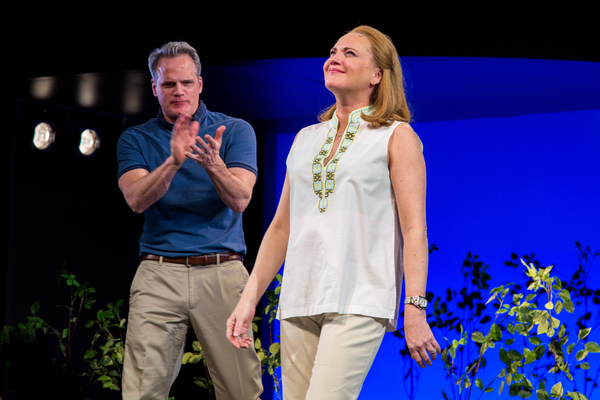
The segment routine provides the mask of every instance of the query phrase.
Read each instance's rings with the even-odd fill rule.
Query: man
[[[252,127],[245,121],[209,111],[199,97],[203,87],[200,62],[196,50],[184,42],[171,42],[153,51],[149,57],[149,66],[152,77],[152,89],[160,104],[158,116],[141,125],[126,130],[120,137],[117,148],[119,169],[118,184],[129,206],[137,213],[144,213],[144,228],[139,242],[141,261],[131,287],[130,302],[122,387],[124,399],[167,399],[170,388],[179,370],[188,328],[192,327],[204,351],[217,399],[256,400],[262,392],[260,360],[253,349],[240,353],[230,345],[225,335],[226,321],[237,303],[249,275],[241,261],[246,249],[243,235],[241,213],[249,203],[256,178],[256,139]]]

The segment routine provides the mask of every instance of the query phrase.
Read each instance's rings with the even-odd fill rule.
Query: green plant
[[[5,355],[4,351],[17,340],[25,345],[20,351],[25,351],[29,348],[36,349],[40,347],[35,345],[48,336],[55,341],[62,356],[62,362],[59,367],[55,365],[57,360],[53,357],[51,361],[55,376],[65,379],[76,370],[78,360],[74,356],[73,346],[76,332],[84,310],[90,310],[95,301],[92,296],[95,292],[94,288],[90,287],[88,283],[80,283],[73,274],[67,272],[64,263],[57,272],[58,283],[64,283],[69,290],[69,302],[65,305],[59,305],[55,307],[67,310],[66,315],[59,315],[59,319],[63,319],[66,323],[66,328],[56,328],[40,316],[41,307],[39,301],[34,301],[30,308],[31,315],[26,318],[26,322],[19,323],[16,327],[4,326],[0,335],[0,344],[3,350],[2,359],[6,371],[10,371],[20,355],[15,354]]]
[[[579,250],[578,259],[578,268],[572,276],[567,288],[571,293],[576,307],[583,307],[582,313],[580,312],[576,322],[579,329],[586,329],[586,325],[589,324],[592,330],[596,330],[600,325],[600,289],[592,289],[589,285],[591,271],[593,263],[600,254],[599,252],[592,252],[589,245],[585,248],[581,246],[579,242],[574,242]],[[588,368],[583,368],[583,383],[579,382],[575,382],[575,387],[583,386],[580,390],[591,398],[593,393],[598,387],[597,383],[600,373],[599,367],[592,379],[593,372]],[[588,343],[589,335],[583,339],[584,344]],[[595,303],[595,307],[591,305]]]
[[[447,289],[443,297],[427,292],[427,298],[433,306],[428,318],[436,336],[445,338],[448,344],[442,355],[451,389],[448,393],[442,390],[443,398],[457,400],[483,396],[494,391],[523,398],[589,400],[596,389],[600,369],[590,364],[588,355],[600,352],[598,344],[590,339],[590,332],[600,326],[600,291],[590,286],[590,275],[593,262],[599,254],[577,243],[579,266],[570,279],[560,279],[554,275],[552,267],[542,268],[533,254],[520,257],[513,253],[505,265],[511,268],[524,268],[525,283],[507,283],[489,290],[490,267],[470,252],[461,265],[462,289]],[[78,328],[85,311],[92,312],[95,289],[78,281],[75,275],[68,273],[64,266],[57,272],[59,281],[69,289],[69,302],[56,308],[66,309],[66,327],[57,330],[42,317],[40,303],[35,301],[30,308],[31,315],[15,327],[5,325],[0,333],[0,349],[5,350],[16,340],[28,344],[49,340],[56,344],[63,361],[60,367],[54,367],[59,375],[74,369],[81,360],[86,366],[90,384],[100,382],[104,388],[116,391],[120,389],[125,337],[126,320],[120,316],[121,300],[97,311],[94,318],[85,324],[92,344],[79,360],[73,346],[76,332],[79,343],[82,336]],[[274,336],[274,324],[283,276],[278,274],[273,281],[274,287],[265,293],[264,307],[253,321],[252,329],[257,334],[261,320],[269,334],[255,339],[255,348],[263,366],[263,373],[272,376],[274,391],[281,397],[281,385],[277,371],[280,366],[280,347]],[[405,389],[409,398],[415,399],[421,372],[405,349],[401,351]],[[184,354],[182,365],[206,363],[200,343],[195,340],[191,351]],[[206,377],[195,378],[194,383],[213,394],[212,382],[207,370]],[[5,368],[11,369],[11,360],[0,352]],[[394,334],[403,339],[403,330],[399,329]],[[491,365],[500,367],[500,371],[492,371]],[[264,347],[264,338],[268,336],[268,345]],[[430,252],[438,249],[433,244]]]
[[[437,296],[429,292],[425,295],[433,307],[428,316],[429,323],[436,337],[445,339],[447,345],[442,354],[450,390],[442,388],[442,397],[446,399],[467,399],[474,395],[474,390],[478,391],[478,398],[495,390],[492,385],[503,385],[499,390],[509,396],[518,395],[525,397],[531,394],[526,390],[515,391],[523,376],[518,374],[509,378],[511,384],[506,391],[506,379],[501,383],[493,368],[506,369],[506,364],[498,357],[506,351],[509,356],[516,357],[518,353],[527,353],[531,360],[531,349],[524,350],[522,345],[528,341],[518,333],[513,338],[507,329],[522,329],[507,325],[508,320],[499,318],[498,313],[501,308],[497,297],[490,301],[486,301],[493,291],[488,290],[491,279],[489,266],[481,261],[478,256],[469,253],[463,262],[460,271],[464,283],[460,289],[447,288],[445,295]],[[572,336],[582,330],[582,338],[566,345],[566,350],[574,351],[569,345],[580,350],[571,356],[570,373],[574,380],[566,379],[570,394],[581,399],[591,396],[596,388],[600,368],[592,368],[590,364],[576,359],[595,350],[595,345],[587,345],[590,336],[585,334],[588,324],[592,330],[600,325],[600,308],[594,305],[600,304],[600,291],[589,287],[591,264],[599,254],[591,252],[589,246],[584,248],[576,242],[579,252],[579,267],[568,284],[556,278],[554,285],[572,294],[572,300],[577,310],[570,319],[577,319],[578,332],[569,333],[575,326],[568,324],[568,317],[562,323],[564,334],[551,325],[555,320],[549,319],[549,323],[555,335]],[[549,370],[554,366],[548,366],[555,356],[548,348],[557,349],[556,343],[547,343],[543,358],[532,364],[527,364],[529,375],[524,375],[539,388],[551,376],[555,378],[562,373],[545,371],[544,366]],[[400,351],[402,359],[403,383],[408,399],[418,398],[417,391],[421,371],[410,357],[406,348]],[[522,298],[533,293],[528,293],[532,278],[525,274],[525,283],[505,284],[497,296],[502,295],[506,298]],[[529,266],[542,269],[534,254],[519,256],[513,252],[511,260],[504,263],[507,267],[518,268],[523,265],[522,260]],[[399,328],[393,335],[403,339],[403,329]],[[557,308],[565,311],[564,301],[559,299]],[[555,304],[559,298],[557,289],[553,287]],[[555,319],[557,312],[553,310],[549,313]],[[499,352],[500,346],[505,346],[505,351]],[[535,350],[541,354],[541,346]],[[531,371],[534,364],[538,369]],[[555,386],[555,395],[559,386]]]
[[[452,344],[442,352],[442,359],[446,361],[450,355],[449,362],[445,362],[448,378],[454,377],[461,371],[473,368],[473,364],[471,360],[478,350],[477,345],[468,341],[465,332],[478,330],[491,320],[487,305],[483,300],[483,293],[489,289],[490,274],[488,272],[490,266],[480,260],[478,256],[469,252],[461,265],[461,273],[463,284],[460,290],[447,288],[445,299],[439,296],[434,298],[430,325],[434,331],[438,331],[445,340]],[[453,393],[447,394],[442,390],[443,395],[445,399],[449,398],[458,399],[466,396],[452,384],[451,389]],[[478,361],[477,368],[485,368],[487,361],[483,356]],[[459,334],[459,338],[451,340],[447,339],[455,333]]]
[[[579,329],[575,340],[571,340],[566,324],[562,323],[557,317],[564,311],[573,313],[575,308],[569,290],[565,289],[560,279],[551,275],[552,267],[537,268],[533,262],[528,264],[523,260],[528,278],[527,293],[516,293],[512,289],[513,284],[505,284],[490,290],[491,295],[486,303],[495,303],[496,311],[491,325],[486,334],[474,330],[469,340],[466,331],[462,331],[460,340],[454,340],[449,348],[445,350],[444,359],[446,367],[460,391],[467,392],[467,398],[471,398],[473,385],[481,390],[480,397],[484,394],[494,392],[494,383],[499,382],[498,392],[501,394],[507,384],[510,396],[526,398],[536,395],[538,399],[563,399],[570,398],[574,400],[587,399],[584,394],[576,390],[568,390],[566,386],[573,387],[573,368],[589,369],[589,364],[585,360],[588,354],[600,352],[598,345],[594,342],[584,342],[591,329],[587,328]],[[487,384],[478,376],[486,353],[497,346],[499,347],[497,355],[504,367]],[[477,356],[459,375],[453,367],[457,349],[470,343],[476,343],[479,348]],[[552,384],[548,391],[546,386]]]
[[[279,294],[281,290],[282,274],[277,274],[273,281],[275,287],[265,292],[266,305],[261,314],[268,316],[269,342],[268,349],[263,348],[261,338],[255,338],[255,348],[263,366],[263,373],[267,373],[273,378],[273,387],[277,395],[281,398],[281,387],[277,370],[281,364],[280,343],[274,340],[274,328],[273,323],[276,317],[277,309],[279,298]],[[253,321],[253,330],[256,334],[258,330],[257,322],[262,320],[262,317],[255,317]]]
[[[124,343],[126,319],[120,317],[120,307],[123,303],[122,299],[113,304],[108,302],[107,310],[99,310],[96,314],[96,319],[88,321],[85,326],[88,328],[96,327],[96,331],[91,342],[91,348],[85,352],[83,359],[88,365],[88,371],[83,373],[84,376],[90,376],[91,383],[101,382],[104,388],[112,390],[120,390],[120,386],[124,354]]]
[[[58,278],[60,283],[63,279],[70,290],[70,297],[68,305],[59,305],[58,308],[63,308],[67,310],[66,327],[62,329],[55,328],[38,315],[40,309],[40,305],[38,301],[34,301],[30,308],[31,315],[27,317],[27,322],[18,324],[16,329],[10,326],[4,326],[1,341],[3,343],[10,343],[11,337],[18,333],[27,343],[36,340],[38,334],[47,335],[53,335],[58,341],[58,345],[63,356],[66,366],[72,366],[72,346],[73,338],[82,314],[83,309],[90,309],[96,300],[91,296],[95,292],[95,288],[89,287],[89,283],[81,284],[77,281],[75,275],[67,273],[64,264],[58,272]]]

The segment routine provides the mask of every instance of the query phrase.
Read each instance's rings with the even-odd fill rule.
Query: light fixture
[[[36,148],[42,150],[48,149],[54,141],[55,137],[55,132],[52,126],[48,123],[42,122],[35,127],[34,132],[33,143]]]
[[[89,156],[91,155],[98,149],[100,140],[98,135],[96,131],[92,129],[85,129],[81,134],[81,139],[79,147],[80,152],[84,155]]]

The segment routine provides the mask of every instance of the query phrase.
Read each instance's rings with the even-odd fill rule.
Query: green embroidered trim
[[[312,166],[313,180],[313,189],[315,193],[319,198],[318,207],[320,212],[326,212],[329,203],[328,196],[332,194],[335,188],[335,174],[339,161],[354,141],[356,133],[359,128],[361,120],[361,112],[369,116],[374,110],[374,106],[367,107],[353,111],[350,115],[348,125],[341,143],[335,156],[330,160],[325,169],[325,180],[323,180],[323,160],[330,154],[337,131],[338,123],[338,119],[335,113],[332,118],[332,126],[327,135],[326,140],[318,154],[314,158]]]

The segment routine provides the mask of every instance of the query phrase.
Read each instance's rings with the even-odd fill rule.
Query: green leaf
[[[537,360],[537,353],[534,351],[530,351],[526,349],[524,349],[525,351],[525,364],[528,364],[533,362]]]
[[[528,338],[529,342],[534,345],[538,345],[542,343],[541,339],[535,336],[532,336]]]
[[[590,369],[590,366],[588,362],[584,362],[579,365],[579,366],[581,369],[586,370]]]
[[[576,359],[577,361],[581,361],[587,357],[588,353],[588,351],[586,350],[581,350],[576,353]]]
[[[570,293],[568,290],[564,289],[558,293],[558,296],[564,301],[572,300],[571,299]]]
[[[480,378],[476,378],[475,383],[476,386],[481,390],[483,390],[483,383],[481,379]]]
[[[544,388],[539,388],[536,393],[537,397],[538,400],[548,400],[550,399],[548,395],[548,394]]]
[[[563,311],[564,307],[562,302],[558,301],[557,301],[554,308],[556,313],[559,314]]]
[[[280,343],[276,342],[274,343],[272,343],[269,347],[269,352],[272,354],[277,354],[280,350]]]
[[[534,351],[538,360],[542,358],[545,355],[546,351],[545,347],[543,345],[539,345],[535,347]]]
[[[518,397],[523,398],[528,398],[532,396],[532,391],[529,389],[524,389],[526,388],[519,390],[516,394]]]
[[[513,296],[513,303],[518,306],[523,296],[523,294],[519,293],[514,295]]]
[[[584,395],[578,392],[567,392],[566,396],[571,398],[573,400],[588,400],[588,398]]]
[[[516,350],[509,350],[508,355],[509,358],[514,361],[519,361],[524,357]]]
[[[103,356],[100,360],[100,364],[103,366],[109,366],[113,365],[113,360],[108,356]]]
[[[537,335],[547,334],[549,329],[549,325],[547,320],[545,320],[538,324]]]
[[[513,325],[509,323],[507,327],[507,331],[512,334],[514,334],[516,330],[516,327]]]
[[[578,334],[578,336],[579,340],[583,339],[588,336],[591,330],[591,328],[584,328],[586,329],[581,329]]]
[[[472,340],[477,343],[482,343],[485,341],[483,332],[477,332],[472,333],[471,338]]]
[[[200,341],[193,341],[192,346],[193,350],[197,352],[201,352],[202,350],[202,348],[199,342]]]
[[[493,293],[486,302],[485,304],[487,304],[494,300],[497,296],[497,293]]]
[[[98,354],[98,352],[92,349],[88,350],[87,350],[84,355],[84,360],[88,360],[94,357]]]
[[[502,336],[502,332],[500,328],[497,324],[493,324],[491,328],[490,329],[489,335],[492,340],[494,341],[498,341],[500,340]]]
[[[558,398],[562,397],[563,393],[563,390],[562,383],[558,382],[552,388],[550,394],[551,397],[558,397]]]
[[[589,342],[585,344],[585,350],[590,353],[600,353],[600,348],[596,342]]]
[[[500,348],[502,349],[499,349],[499,357],[501,361],[508,365],[509,364],[511,363],[511,360],[509,356],[508,357],[508,353],[504,348]]]

